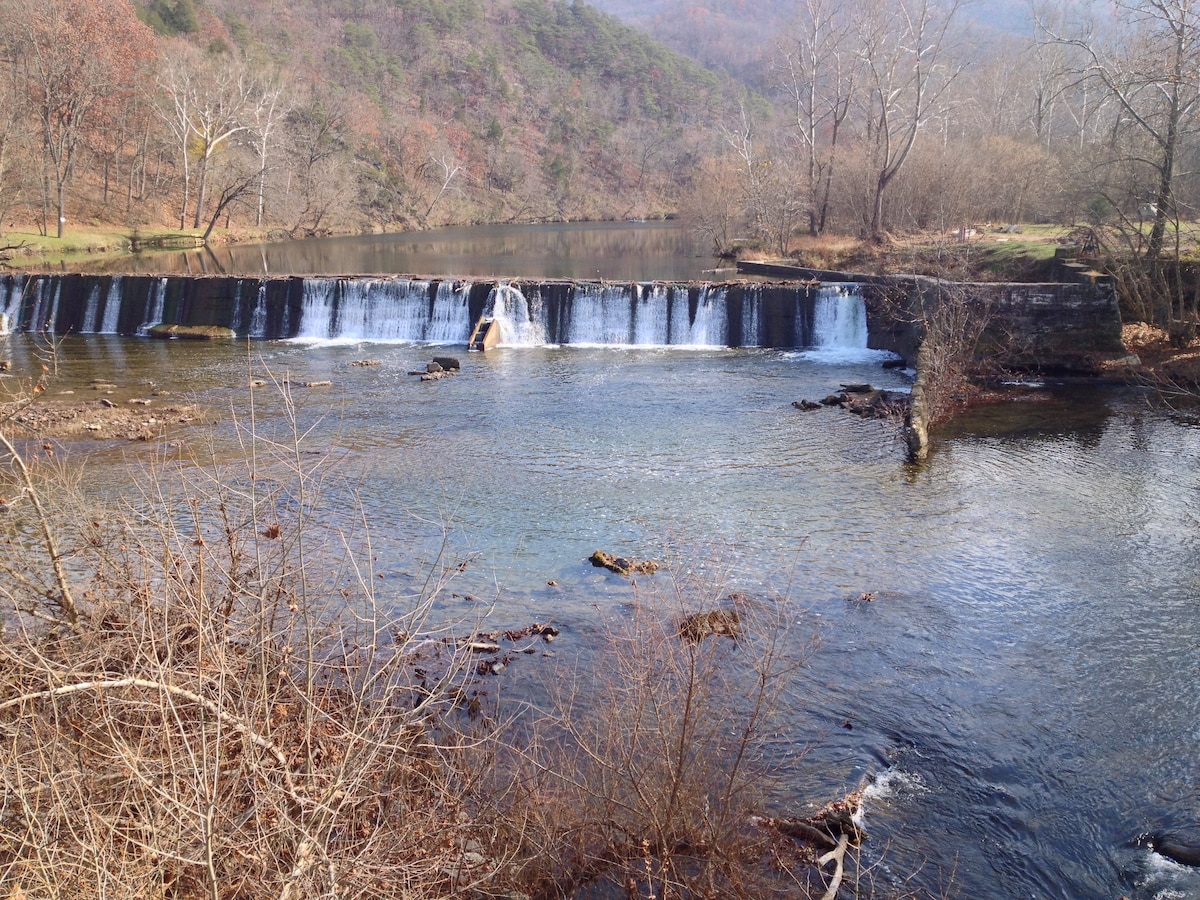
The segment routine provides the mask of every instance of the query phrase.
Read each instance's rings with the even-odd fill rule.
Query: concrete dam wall
[[[849,340],[867,346],[866,310],[857,284],[715,284],[465,280],[394,277],[296,277],[276,278],[109,276],[65,274],[40,276],[7,275],[0,279],[0,310],[13,332],[140,335],[159,324],[223,327],[251,340],[300,339],[386,340],[452,344],[466,343],[480,316],[495,317],[501,324],[504,344],[572,344],[797,348]]]
[[[1120,313],[1112,281],[1081,276],[1072,282],[1041,284],[957,284],[921,277],[881,277],[764,266],[761,273],[792,278],[780,283],[634,283],[470,280],[397,277],[288,277],[267,279],[203,276],[6,275],[0,278],[0,331],[140,335],[156,324],[223,327],[251,340],[310,339],[382,340],[465,345],[481,315],[498,319],[504,345],[584,344],[589,345],[755,347],[774,348],[855,347],[890,350],[912,361],[922,338],[924,320],[940,302],[966,303],[985,323],[979,350],[1003,365],[1026,369],[1075,369],[1084,355],[1122,352]]]
[[[1060,283],[960,283],[919,276],[876,276],[807,269],[783,265],[739,263],[739,270],[749,274],[795,279],[815,279],[857,284],[864,299],[872,347],[889,350],[914,361],[924,332],[924,321],[943,303],[961,304],[968,315],[981,324],[979,353],[1001,365],[1017,369],[1047,371],[1087,369],[1087,356],[1125,353],[1121,338],[1121,314],[1114,280],[1077,266],[1064,266]]]

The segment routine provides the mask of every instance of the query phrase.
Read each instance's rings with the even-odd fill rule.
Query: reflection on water
[[[864,856],[878,885],[926,892],[971,898],[1198,897],[1200,878],[1133,843],[1141,832],[1162,829],[1199,834],[1195,787],[1200,777],[1200,430],[1177,424],[1128,391],[1047,392],[1038,400],[988,410],[944,439],[926,465],[909,468],[889,426],[828,410],[801,413],[790,401],[824,396],[844,381],[902,389],[905,380],[870,361],[761,350],[514,349],[463,355],[461,375],[428,384],[411,376],[431,355],[428,346],[263,343],[251,349],[102,338],[67,338],[62,384],[81,387],[97,376],[187,391],[217,409],[245,409],[247,372],[333,383],[327,390],[293,390],[293,400],[314,449],[334,453],[347,486],[328,485],[333,501],[364,504],[374,530],[381,597],[407,589],[421,572],[420,556],[470,561],[441,608],[450,616],[477,615],[466,594],[494,600],[498,627],[551,618],[564,629],[555,666],[595,652],[583,638],[634,598],[629,583],[590,567],[585,558],[597,548],[639,557],[681,556],[698,571],[729,570],[728,589],[782,601],[802,631],[817,630],[821,646],[806,663],[773,745],[787,774],[778,812],[842,793],[875,776]],[[144,459],[153,447],[86,444],[107,476],[95,486],[119,494],[127,483],[123,458]],[[283,423],[269,392],[260,392],[256,416],[265,430]],[[17,369],[40,364],[29,346],[13,339]],[[213,434],[218,446],[232,447],[227,422]],[[381,364],[357,369],[348,363],[368,355]]]
[[[457,227],[423,232],[314,239],[254,245],[229,245],[199,251],[146,253],[105,262],[100,268],[93,261],[80,265],[81,270],[162,274],[291,275],[330,274],[408,274],[471,277],[598,279],[618,281],[662,281],[725,280],[737,274],[727,264],[712,257],[708,246],[677,221],[648,223],[591,223]]]

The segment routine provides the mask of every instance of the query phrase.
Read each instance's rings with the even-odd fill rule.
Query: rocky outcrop
[[[909,412],[910,395],[902,392],[877,389],[868,384],[844,384],[838,393],[829,395],[820,401],[805,400],[793,401],[793,407],[805,411],[835,406],[840,407],[864,418],[891,420],[903,419]]]
[[[1200,867],[1200,842],[1186,840],[1173,835],[1159,832],[1149,836],[1147,842],[1155,852],[1181,865],[1193,867]]]

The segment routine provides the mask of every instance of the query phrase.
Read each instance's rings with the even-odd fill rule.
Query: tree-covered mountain
[[[203,226],[219,221],[281,228],[295,234],[352,229],[418,227],[452,222],[639,217],[672,212],[699,156],[712,152],[717,127],[738,109],[742,89],[589,4],[560,0],[268,0],[76,0],[72,2],[0,0],[8,126],[0,132],[0,212],[52,225],[60,186],[65,220]],[[116,65],[55,74],[37,70],[49,47],[75,47],[88,16],[104,18],[108,30],[92,32],[91,45],[137,61],[121,73]],[[46,150],[58,141],[69,156],[53,163],[59,177],[45,178]],[[93,84],[85,104],[79,105],[84,82]]]

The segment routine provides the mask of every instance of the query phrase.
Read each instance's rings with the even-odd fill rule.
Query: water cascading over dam
[[[500,329],[500,344],[510,346],[539,345],[809,348],[867,346],[866,312],[857,284],[724,284],[458,280],[393,277],[298,277],[269,279],[206,277],[93,276],[66,274],[40,276],[9,275],[0,280],[0,313],[14,332],[139,335],[157,323],[227,327],[254,340],[290,339],[464,344],[480,316],[494,317]]]

